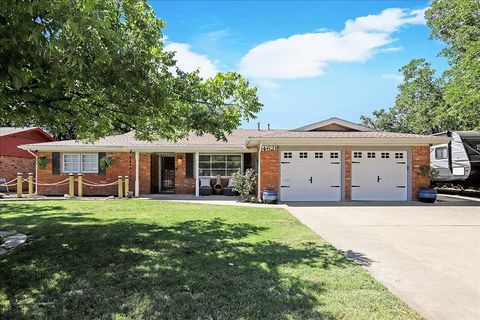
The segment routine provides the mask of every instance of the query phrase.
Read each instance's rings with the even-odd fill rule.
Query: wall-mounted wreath
[[[37,158],[37,167],[42,170],[44,170],[46,167],[48,163],[48,161],[47,157],[43,156]]]
[[[112,167],[113,163],[113,159],[111,157],[105,156],[100,159],[100,167],[104,170],[108,168]]]

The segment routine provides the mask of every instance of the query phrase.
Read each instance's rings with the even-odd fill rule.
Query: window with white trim
[[[337,152],[330,152],[330,158],[336,159],[339,158],[339,153]]]
[[[367,158],[376,158],[376,153],[374,152],[367,152]]]
[[[62,173],[98,173],[98,153],[92,154],[62,154]]]
[[[239,170],[241,170],[242,158],[240,154],[199,154],[199,175],[207,177],[224,176],[230,176]]]
[[[354,152],[354,158],[362,158],[362,152]]]
[[[398,153],[395,153],[395,159],[402,159],[404,158],[404,154],[400,152],[396,152]]]
[[[315,158],[320,159],[324,158],[323,157],[323,152],[315,152]]]
[[[287,159],[292,158],[292,152],[284,152],[283,154],[283,158]]]
[[[308,158],[308,153],[306,152],[300,152],[299,154],[299,158],[303,159]]]
[[[382,152],[381,154],[381,158],[390,158],[390,153],[386,152]]]

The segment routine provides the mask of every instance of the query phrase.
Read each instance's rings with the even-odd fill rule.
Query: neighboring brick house
[[[22,173],[24,177],[27,177],[28,173],[35,173],[35,156],[28,152],[17,147],[20,145],[54,141],[54,138],[40,128],[27,128],[5,127],[0,127],[0,178],[4,178],[9,181],[15,178],[18,173]],[[9,187],[9,191],[16,191],[16,186]],[[24,184],[24,189],[26,189],[28,185]]]
[[[24,145],[20,147],[48,158],[47,168],[38,171],[38,180],[43,183],[52,183],[62,180],[70,173],[82,172],[84,179],[94,182],[109,183],[114,181],[120,176],[129,176],[134,194],[170,193],[199,195],[200,188],[212,188],[220,175],[222,187],[226,187],[232,174],[237,171],[253,167],[258,173],[258,187],[256,192],[261,196],[264,189],[278,190],[281,201],[394,200],[405,201],[415,199],[419,188],[428,186],[429,180],[418,176],[416,172],[421,165],[429,165],[429,146],[448,142],[448,138],[411,134],[380,132],[337,118],[333,118],[292,130],[264,130],[238,129],[227,137],[228,142],[218,141],[211,135],[199,136],[192,134],[187,138],[176,142],[170,142],[162,140],[149,142],[135,140],[133,133],[106,137],[93,144],[77,142],[73,140]],[[88,187],[84,189],[84,195],[109,195],[116,194],[115,186],[106,188]],[[40,185],[37,193],[49,195],[68,193],[67,186],[53,187]],[[103,171],[99,161],[104,157],[112,158],[113,165]]]

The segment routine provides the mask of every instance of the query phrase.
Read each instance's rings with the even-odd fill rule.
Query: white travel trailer
[[[472,131],[449,131],[436,134],[438,136],[445,136],[453,138],[448,144],[435,145],[431,147],[431,167],[438,171],[438,175],[432,180],[437,183],[448,183],[465,187],[480,187],[480,132]]]

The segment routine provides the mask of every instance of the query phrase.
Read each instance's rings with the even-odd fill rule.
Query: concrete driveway
[[[302,222],[362,266],[395,294],[428,319],[480,319],[480,202],[477,202],[442,196],[435,205],[416,203],[371,203],[361,202],[339,203],[288,203],[288,210]]]

